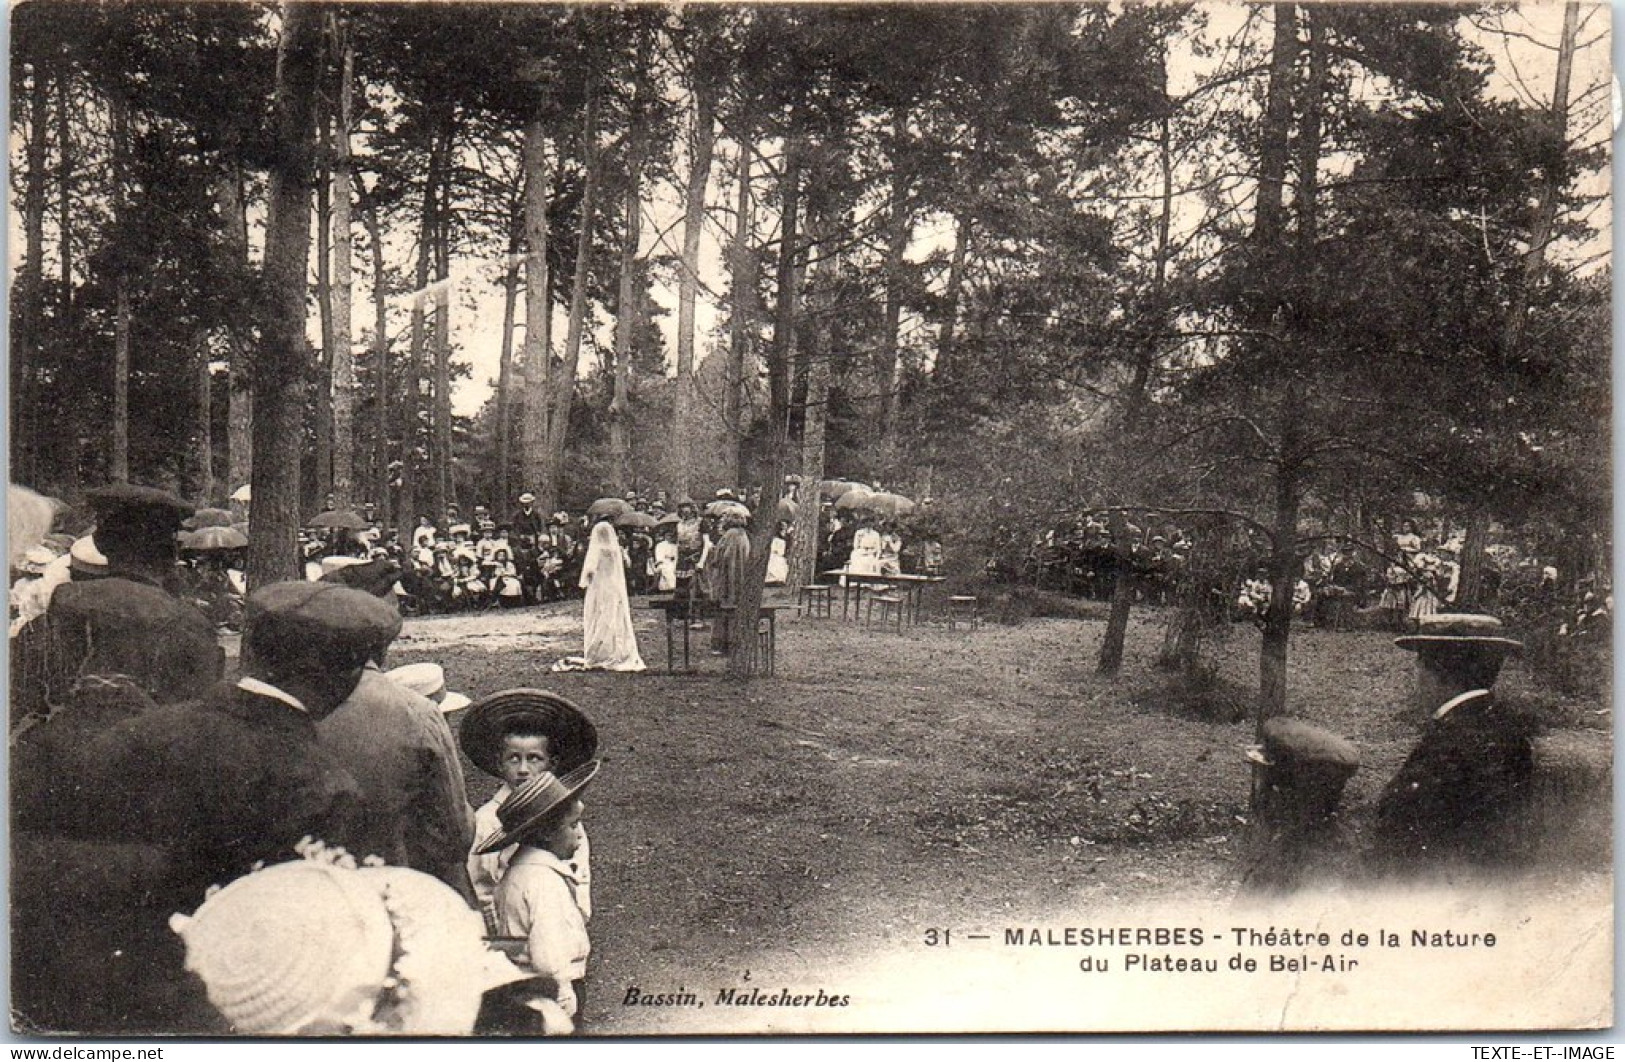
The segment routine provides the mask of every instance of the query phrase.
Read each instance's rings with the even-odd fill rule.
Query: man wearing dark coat
[[[125,675],[159,704],[166,704],[203,695],[223,674],[224,654],[216,639],[214,626],[200,610],[176,597],[168,587],[175,574],[175,534],[193,507],[164,491],[128,484],[115,484],[89,492],[88,499],[98,518],[93,541],[107,561],[107,577],[69,582],[57,588],[45,613],[22,629],[12,645],[11,730],[40,720],[62,703],[76,682],[88,675]]]
[[[705,581],[710,602],[719,610],[737,607],[746,581],[750,559],[750,540],[744,526],[744,518],[730,513],[722,517],[722,534],[706,562]],[[712,651],[725,655],[733,650],[727,615],[720,615],[713,624]]]
[[[1396,646],[1416,652],[1416,706],[1425,716],[1421,740],[1384,791],[1377,809],[1374,856],[1380,869],[1398,870],[1466,864],[1482,866],[1508,862],[1516,858],[1517,821],[1528,800],[1534,771],[1533,742],[1537,729],[1531,717],[1499,702],[1493,688],[1505,657],[1521,648],[1521,643],[1505,636],[1499,621],[1489,616],[1441,613],[1422,618],[1417,633],[1396,639]]]
[[[400,629],[395,609],[360,591],[328,583],[288,582],[264,587],[249,598],[245,611],[242,679],[215,687],[203,700],[144,710],[92,740],[66,802],[49,824],[46,842],[64,841],[89,868],[116,854],[131,869],[92,902],[71,913],[78,947],[57,948],[37,927],[60,924],[61,908],[49,876],[31,875],[13,893],[13,967],[52,966],[37,982],[51,994],[17,999],[34,1027],[121,1034],[212,1032],[168,917],[197,909],[211,886],[224,885],[261,862],[288,860],[304,837],[346,847],[357,837],[361,795],[356,781],[318,746],[316,724],[352,694],[371,648]],[[81,872],[72,865],[53,870],[58,878]]]

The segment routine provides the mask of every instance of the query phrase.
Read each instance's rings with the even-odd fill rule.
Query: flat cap
[[[1266,720],[1261,731],[1262,746],[1247,756],[1255,762],[1269,766],[1290,764],[1320,767],[1340,773],[1352,774],[1360,765],[1359,751],[1351,742],[1327,729],[1291,717],[1279,716]]]
[[[195,507],[174,495],[160,489],[127,483],[115,483],[88,491],[86,497],[101,525],[136,522],[167,523],[170,530],[180,527],[182,521],[193,514]]]
[[[245,638],[261,653],[286,653],[291,656],[306,655],[313,650],[319,654],[363,660],[396,638],[403,622],[397,609],[365,591],[327,582],[288,581],[268,585],[254,592],[247,600],[244,615]]]

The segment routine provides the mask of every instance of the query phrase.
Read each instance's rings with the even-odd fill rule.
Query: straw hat
[[[568,699],[541,689],[521,688],[501,691],[481,699],[472,705],[462,720],[458,737],[463,751],[478,768],[490,775],[500,777],[504,734],[522,719],[526,726],[548,737],[550,749],[560,770],[570,771],[586,763],[597,754],[598,740],[595,727],[585,714]]]
[[[1245,747],[1246,759],[1263,766],[1292,765],[1322,768],[1332,773],[1350,775],[1358,769],[1360,762],[1359,749],[1346,739],[1324,728],[1291,717],[1279,716],[1266,720],[1261,731],[1262,744]]]
[[[308,841],[300,846],[305,858],[260,869],[213,893],[192,916],[175,915],[169,924],[185,943],[185,967],[203,981],[210,1002],[238,1033],[253,1035],[467,1035],[472,1029],[484,991],[525,978],[525,973],[483,945],[483,920],[447,885],[421,872],[399,867],[361,867],[342,851]]]
[[[599,761],[594,760],[562,776],[545,772],[529,780],[511,794],[498,809],[498,818],[502,828],[498,834],[476,849],[476,855],[500,851],[512,844],[569,804],[595,777],[601,765]]]
[[[1523,648],[1523,642],[1505,636],[1503,625],[1499,619],[1488,615],[1460,613],[1438,613],[1420,617],[1416,634],[1397,637],[1394,644],[1400,648],[1414,651],[1455,646],[1491,650],[1504,654],[1516,652]]]
[[[386,672],[386,676],[400,685],[435,702],[444,715],[466,707],[473,702],[464,694],[447,690],[443,666],[430,662],[423,662],[399,666]]]

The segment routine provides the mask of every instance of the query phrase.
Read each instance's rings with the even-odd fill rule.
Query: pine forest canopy
[[[715,5],[60,3],[12,9],[12,477],[69,500],[109,477],[160,483],[215,504],[252,479],[256,580],[292,570],[291,529],[334,494],[342,505],[370,499],[396,525],[476,501],[504,508],[528,488],[544,510],[639,486],[691,491],[831,473],[938,497],[965,543],[1078,506],[1154,506],[1224,512],[1270,533],[1283,577],[1306,535],[1348,529],[1420,489],[1488,519],[1557,521],[1572,539],[1606,529],[1609,493],[1608,9],[1601,5],[1123,4]]]

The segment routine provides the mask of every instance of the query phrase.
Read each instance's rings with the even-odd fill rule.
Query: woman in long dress
[[[626,563],[614,529],[608,521],[599,521],[593,528],[579,583],[586,591],[583,616],[585,667],[616,671],[643,671],[645,667],[638,650],[631,617],[626,582]]]

